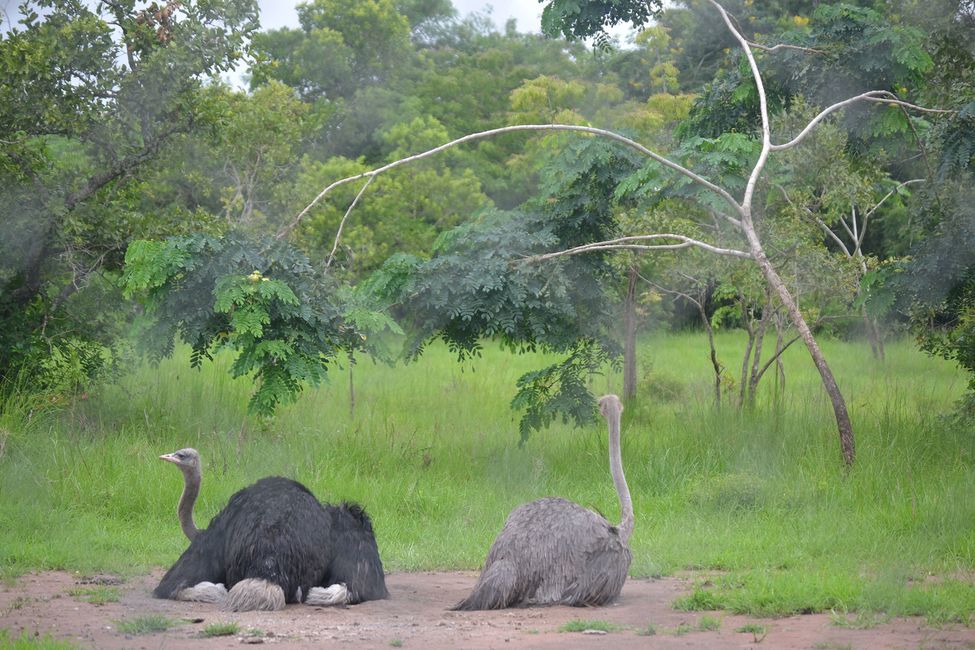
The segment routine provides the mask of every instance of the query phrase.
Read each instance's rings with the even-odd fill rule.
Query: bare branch
[[[924,178],[919,178],[917,179],[913,179],[899,183],[896,187],[891,190],[876,204],[864,215],[864,232],[866,228],[866,219],[870,216],[888,199],[896,193],[902,188],[909,185],[925,182]]]
[[[943,114],[956,112],[950,110],[926,108],[898,100],[891,92],[878,90],[866,92],[836,103],[823,110],[794,138],[787,143],[771,145],[771,150],[776,151],[791,148],[807,137],[814,127],[830,114],[859,101],[866,101],[893,104],[920,111]]]
[[[533,263],[563,256],[572,255],[602,250],[675,250],[693,247],[698,247],[713,253],[737,257],[745,259],[752,259],[752,254],[743,251],[718,247],[683,235],[667,233],[630,236],[600,242],[590,243],[561,251],[525,257],[523,261]],[[681,243],[649,245],[633,242],[660,240],[676,240]]]
[[[822,229],[826,235],[830,237],[844,252],[848,256],[850,256],[850,252],[845,244],[839,236],[824,222],[820,219],[806,206],[801,206],[801,211],[805,213],[807,217]],[[786,200],[794,209],[797,207],[790,198],[785,188],[778,184],[774,185],[780,190]]]
[[[291,232],[313,207],[331,191],[337,187],[362,178],[373,177],[397,167],[435,155],[460,144],[501,134],[520,131],[566,131],[584,133],[609,138],[632,148],[663,165],[686,176],[696,183],[710,190],[721,197],[740,214],[741,208],[737,202],[727,191],[679,164],[647,148],[634,140],[608,130],[585,126],[558,124],[544,125],[513,125],[470,134],[464,136],[424,152],[406,158],[400,159],[378,168],[336,181],[325,188],[287,225],[281,228],[275,237],[281,239]]]
[[[343,228],[351,212],[370,184],[375,180],[375,176],[370,176],[363,185],[348,208],[341,221],[337,230],[334,243],[325,265],[326,269],[330,267],[332,263],[338,247]]]
[[[710,0],[711,4],[718,10],[732,34],[739,41],[746,56],[755,82],[759,98],[760,112],[762,124],[762,149],[747,182],[742,201],[746,220],[751,221],[751,201],[757,182],[771,149],[771,136],[766,94],[762,78],[753,53],[749,46],[749,42],[735,26],[725,9],[715,0]]]
[[[774,52],[780,49],[788,49],[817,54],[826,55],[825,51],[817,49],[788,44],[779,44],[770,47],[751,41],[747,41],[749,46],[758,49],[768,52]]]

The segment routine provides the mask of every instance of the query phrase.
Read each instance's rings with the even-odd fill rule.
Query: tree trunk
[[[636,287],[639,274],[637,266],[632,266],[629,270],[629,281],[624,306],[624,385],[623,389],[624,399],[633,399],[636,395],[637,372],[636,367]]]
[[[785,307],[793,324],[797,329],[811,356],[820,374],[825,389],[832,404],[837,424],[841,449],[845,465],[849,468],[855,463],[855,443],[852,425],[845,401],[833,375],[812,333],[787,287],[766,256],[749,218],[744,229],[749,241],[753,256],[770,287],[774,290]]]
[[[750,409],[755,406],[757,387],[763,373],[760,370],[760,366],[765,334],[767,327],[768,321],[772,313],[772,298],[770,292],[766,291],[766,301],[763,307],[763,311],[757,327],[752,354],[752,364],[748,379],[747,394],[747,403]]]
[[[739,295],[739,300],[741,304],[742,314],[742,321],[748,336],[742,362],[739,379],[739,386],[737,402],[737,410],[741,411],[745,405],[746,397],[746,388],[748,380],[748,368],[755,339],[755,331],[751,321],[751,313],[746,314],[746,302],[743,295]]]
[[[713,328],[707,315],[702,297],[701,301],[693,301],[697,308],[707,335],[710,352],[710,358],[714,372],[715,406],[720,409],[721,403],[721,376],[723,368],[717,356]]]
[[[884,361],[885,357],[885,352],[883,339],[876,320],[869,316],[865,307],[861,307],[861,312],[865,330],[874,358],[880,361]]]

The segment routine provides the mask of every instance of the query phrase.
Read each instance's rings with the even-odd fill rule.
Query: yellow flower
[[[793,20],[794,24],[798,27],[804,27],[808,25],[810,21],[808,17],[796,15],[797,16],[793,16]]]

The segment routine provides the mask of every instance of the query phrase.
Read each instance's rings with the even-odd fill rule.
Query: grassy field
[[[544,361],[537,356],[514,357],[490,346],[478,361],[460,366],[447,351],[434,346],[419,363],[392,368],[363,361],[354,367],[355,405],[350,405],[348,368],[334,368],[331,384],[311,391],[266,424],[244,415],[251,384],[229,379],[226,358],[197,371],[189,369],[185,354],[158,367],[146,367],[69,405],[33,411],[12,402],[0,418],[0,575],[10,577],[34,568],[134,573],[172,562],[186,545],[174,514],[182,483],[180,472],[156,456],[189,445],[199,449],[204,459],[204,481],[196,519],[203,527],[236,490],[269,473],[295,477],[325,500],[355,499],[372,515],[385,565],[389,571],[477,568],[512,506],[554,493],[618,518],[618,504],[608,470],[604,422],[582,430],[559,424],[518,446],[517,415],[508,409],[516,377]],[[923,356],[908,341],[889,345],[887,364],[874,363],[865,345],[826,341],[824,347],[847,399],[857,435],[858,463],[851,472],[843,471],[833,416],[807,354],[797,346],[787,353],[785,388],[767,382],[753,414],[713,409],[707,351],[701,334],[650,337],[641,344],[641,394],[623,412],[623,455],[636,513],[632,576],[693,573],[700,586],[676,607],[768,614],[823,611],[926,615],[930,620],[971,622],[975,606],[975,434],[944,417],[964,390],[965,377],[950,364]],[[741,337],[723,333],[717,343],[730,372],[740,363]],[[593,381],[594,392],[619,392],[622,378],[612,372]]]

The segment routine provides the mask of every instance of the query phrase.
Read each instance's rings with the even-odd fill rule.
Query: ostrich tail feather
[[[463,600],[449,609],[459,611],[503,609],[524,598],[526,594],[518,594],[516,588],[518,576],[516,567],[508,560],[498,560],[486,567],[479,578],[471,594]]]
[[[223,609],[230,611],[248,611],[257,610],[270,611],[283,609],[285,605],[285,595],[282,587],[262,579],[245,579],[235,584],[229,591]]]
[[[327,588],[319,587],[314,587],[310,589],[305,604],[316,606],[330,606],[343,605],[348,603],[350,598],[347,586],[343,583],[336,583]]]
[[[218,603],[223,604],[227,597],[228,593],[225,587],[222,583],[215,584],[208,581],[203,581],[192,587],[185,588],[179,591],[175,596],[175,600],[195,602]]]

